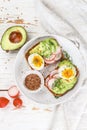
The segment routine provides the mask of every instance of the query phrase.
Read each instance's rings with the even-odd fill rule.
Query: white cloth
[[[61,35],[75,42],[79,42],[81,47],[83,47],[83,52],[86,64],[87,65],[86,59],[87,55],[86,50],[87,52],[87,0],[60,0],[41,0],[37,2],[37,9],[39,17],[44,28],[44,29],[50,33],[57,34]],[[81,119],[82,121],[82,115],[84,111],[85,108],[86,110],[87,98],[87,85],[86,87],[87,82],[85,82],[81,89],[79,91],[77,95],[67,102],[61,105],[57,108],[57,113],[55,118],[57,118],[57,119],[51,122],[51,128],[48,130],[77,130],[80,122]],[[85,124],[86,125],[85,127],[87,130],[87,125]],[[81,130],[83,130],[83,125]]]

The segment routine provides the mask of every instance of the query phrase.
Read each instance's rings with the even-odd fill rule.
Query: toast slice
[[[61,78],[63,77],[59,77],[54,79],[54,83],[52,84],[51,80],[52,81],[51,79],[54,77],[50,77],[50,76],[51,75],[47,76],[46,80],[49,76],[49,79],[48,83],[45,82],[45,85],[48,89],[55,97],[59,97],[64,95],[65,94],[69,91],[73,89],[78,81],[79,72],[78,68],[74,65],[73,65],[76,71],[76,73],[74,77],[74,78],[68,80],[66,79]]]

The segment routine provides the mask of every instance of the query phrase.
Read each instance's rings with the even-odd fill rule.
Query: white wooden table
[[[16,23],[20,24],[21,22],[22,24],[27,30],[29,38],[30,39],[38,35],[44,34],[45,33],[43,29],[41,27],[38,20],[36,15],[35,6],[33,0],[28,0],[30,1],[26,0],[25,1],[23,0],[18,0],[20,1],[14,0],[16,1],[12,0],[0,0],[0,39],[3,33],[9,26],[16,25]],[[12,52],[7,53],[5,52],[0,48],[0,67],[1,65],[0,70],[0,89],[7,89],[10,85],[15,83],[14,76],[14,69],[15,59],[18,51]]]
[[[17,110],[14,110],[14,108],[12,104],[12,99],[8,96],[7,91],[0,91],[0,96],[4,96],[8,98],[9,98],[11,103],[4,109],[0,109],[0,130],[16,130],[23,129],[30,130],[28,129],[35,130],[44,130],[49,127],[50,123],[49,125],[48,122],[51,121],[52,113],[53,115],[53,110],[54,108],[37,104],[32,101],[27,99],[24,95],[21,94],[20,97],[22,98],[25,107]],[[9,26],[18,25],[18,24],[23,25],[26,29],[28,33],[30,39],[34,37],[39,35],[46,34],[46,33],[42,27],[41,26],[37,17],[36,11],[35,8],[35,4],[36,0],[0,0],[0,40],[3,33]],[[15,59],[18,51],[10,52],[8,53],[2,50],[0,46],[0,90],[6,90],[12,85],[16,84],[14,76],[14,71]]]
[[[54,107],[44,106],[36,103],[30,100],[29,100],[22,94],[19,96],[22,98],[25,107],[20,109],[14,110],[14,108],[12,104],[12,99],[8,96],[7,91],[0,91],[0,96],[5,96],[10,99],[10,104],[4,109],[0,109],[0,130],[17,130],[21,129],[32,130],[49,130],[49,127],[52,122],[52,118],[54,111],[55,108]],[[18,24],[23,25],[26,29],[28,33],[30,39],[36,36],[40,35],[47,34],[42,27],[38,18],[37,15],[35,8],[35,2],[38,2],[35,0],[0,0],[0,40],[4,31],[10,26]],[[14,76],[14,71],[15,59],[18,51],[11,52],[7,53],[0,48],[0,90],[6,90],[12,85],[16,84]],[[85,128],[83,129],[81,127],[81,123],[83,120],[84,126],[87,120],[87,111],[85,111],[79,125],[78,130],[86,130]]]

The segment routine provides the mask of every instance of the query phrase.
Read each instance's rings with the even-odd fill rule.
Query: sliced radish
[[[19,92],[18,88],[14,85],[15,86],[11,86],[8,90],[8,94],[11,98],[15,98],[19,96]]]
[[[53,53],[50,57],[50,58],[43,59],[45,60],[45,63],[50,64],[55,62],[55,59],[56,55],[54,54]]]
[[[55,55],[56,53],[55,61],[60,60],[62,56],[62,49],[59,47],[56,51],[56,52]]]
[[[52,53],[54,54],[58,54],[61,53],[62,50],[61,47],[58,47],[56,51],[57,52]]]
[[[54,60],[45,60],[45,63],[50,64],[54,63],[55,62],[55,58]]]
[[[53,78],[57,78],[55,79],[59,78],[59,74],[57,74],[59,73],[55,74],[54,73]]]
[[[52,86],[54,82],[56,79],[57,78],[51,78],[48,82],[47,86],[48,86],[49,89],[52,89]]]
[[[0,97],[0,108],[3,108],[7,106],[9,102],[9,100],[8,99],[4,97]]]
[[[47,77],[45,81],[45,84],[48,85],[48,80],[49,82],[50,77]]]
[[[54,60],[54,59],[56,55],[54,54],[52,54],[49,58],[45,58],[46,61],[49,61]]]
[[[58,70],[54,70],[50,73],[50,77],[51,77],[56,74],[58,74]]]
[[[60,54],[56,54],[55,61],[57,61],[61,59],[62,55],[62,53],[58,53]]]
[[[50,64],[51,64],[61,59],[62,55],[62,51],[61,47],[58,47],[56,51],[56,52],[53,53],[50,57],[51,58],[46,58],[45,61],[45,63]]]
[[[13,105],[17,108],[23,107],[22,106],[23,102],[22,99],[18,98],[17,98],[13,100]]]

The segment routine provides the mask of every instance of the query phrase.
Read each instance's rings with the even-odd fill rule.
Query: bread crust
[[[74,88],[78,81],[77,79],[77,81],[73,87],[62,94],[57,94],[52,91],[45,83],[45,85],[50,92],[56,97],[60,97],[64,95],[68,92]],[[76,69],[76,77],[79,77],[79,72],[78,68],[74,65],[74,66]],[[49,77],[48,75],[47,77]]]

